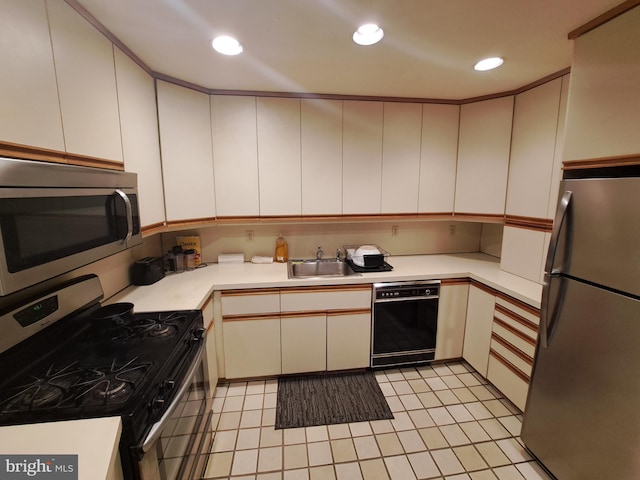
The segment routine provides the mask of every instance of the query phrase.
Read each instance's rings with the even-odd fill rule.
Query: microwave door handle
[[[116,189],[115,193],[121,197],[124,202],[126,211],[127,225],[127,233],[125,237],[122,241],[122,243],[128,242],[131,238],[133,234],[133,218],[131,202],[127,195],[121,189]]]

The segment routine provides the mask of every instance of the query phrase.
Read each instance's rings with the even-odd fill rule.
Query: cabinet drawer
[[[521,332],[509,324],[496,317],[493,323],[493,335],[497,336],[504,340],[532,359],[535,354],[535,340]]]
[[[221,292],[221,301],[222,315],[245,315],[271,313],[280,313],[280,299],[279,290],[275,289],[261,289],[259,290],[239,290],[225,291]]]
[[[533,362],[533,358],[522,352],[494,333],[492,335],[490,353],[498,355],[521,373],[524,378],[530,378]]]
[[[510,313],[527,321],[531,324],[539,325],[540,319],[540,315],[539,310],[526,304],[519,302],[517,304],[512,301],[511,302],[500,296],[496,296],[496,310],[503,310],[507,315]]]
[[[512,402],[521,410],[524,412],[528,390],[529,383],[514,372],[507,363],[492,351],[489,358],[487,379],[498,389]]]
[[[348,285],[346,286],[291,289],[285,289],[281,290],[280,301],[281,312],[325,311],[336,310],[371,308],[371,285]]]

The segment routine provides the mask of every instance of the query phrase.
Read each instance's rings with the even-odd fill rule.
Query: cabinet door
[[[379,214],[381,207],[382,147],[383,102],[343,101],[343,214]]]
[[[0,58],[2,58],[2,75],[0,75],[0,140],[13,143],[64,151],[64,141],[49,28],[44,0],[7,0],[2,3],[2,14],[0,18]]]
[[[275,375],[281,374],[280,316],[273,317],[248,318],[240,320],[223,321],[224,350],[226,375],[227,379]]]
[[[326,314],[300,314],[281,317],[282,374],[322,371],[326,370],[327,360],[326,337]]]
[[[513,109],[513,96],[461,105],[459,146],[455,196],[455,212],[500,215],[504,214]]]
[[[338,214],[342,213],[342,189],[343,185],[342,170],[342,102],[337,100],[303,99],[301,103],[301,137],[302,215],[317,215]]]
[[[207,95],[199,92],[158,80],[157,86],[159,124],[167,220],[172,221],[215,217],[215,204],[209,99]]]
[[[114,61],[113,46],[111,42],[62,0],[47,0],[48,11],[65,141],[67,152],[101,158],[119,162],[123,161]]]
[[[214,306],[213,295],[202,309],[204,327],[206,330],[205,344],[206,352],[206,362],[208,378],[212,392],[214,391],[218,381],[217,349],[216,346],[216,334],[214,326]]]
[[[328,312],[327,317],[327,370],[337,370],[368,367],[370,363],[371,341],[371,313],[370,311],[361,313],[349,312]]]
[[[576,39],[573,50],[565,142],[563,160],[569,161],[628,155],[637,156],[640,151],[640,136],[637,131],[640,120],[640,19],[640,8],[635,8],[601,25]]]
[[[418,210],[422,213],[451,213],[454,209],[454,197],[456,177],[460,107],[455,105],[424,104],[422,112],[422,134],[420,160],[420,177]]]
[[[418,208],[422,107],[418,104],[388,102],[383,104],[383,147],[382,172],[381,213],[416,213]]]
[[[464,280],[459,284],[442,282],[438,307],[437,335],[436,342],[435,360],[462,358],[463,354],[463,350],[469,290],[469,286],[468,281]]]
[[[516,227],[505,226],[503,232],[502,248],[501,252],[500,267],[503,270],[540,284],[543,274],[544,263],[546,259],[546,251],[548,246],[547,233],[540,231]]]
[[[488,362],[495,301],[494,295],[488,293],[473,285],[470,285],[469,292],[463,351],[463,358],[477,371],[486,378]]]
[[[563,175],[562,164],[562,156],[564,148],[568,96],[570,80],[570,75],[565,75],[562,79],[562,83],[559,112],[558,125],[555,148],[554,160],[548,205],[547,218],[554,218],[557,206],[559,191],[559,186]]]
[[[220,217],[249,216],[258,216],[260,212],[259,205],[257,137],[256,120],[256,97],[230,96],[210,96],[213,155],[215,177],[216,215]]]
[[[257,98],[257,122],[259,178],[260,216],[287,215],[301,215],[301,209],[300,104],[300,99],[272,98]]]
[[[509,165],[506,213],[512,215],[540,218],[546,218],[547,214],[554,160],[562,84],[562,78],[558,78],[516,96],[515,101],[510,161]]]
[[[155,87],[154,79],[119,49],[114,49],[118,97],[122,134],[122,145],[126,171],[137,173],[141,221],[143,226],[162,224],[165,220],[164,201],[158,127]]]

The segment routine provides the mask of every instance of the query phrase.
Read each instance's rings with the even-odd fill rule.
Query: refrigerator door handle
[[[553,269],[561,230],[572,198],[572,191],[565,191],[560,201],[553,224],[553,228],[551,236],[550,243],[545,266],[545,272],[549,274],[557,274],[562,272],[557,269]]]
[[[552,278],[557,277],[562,273],[560,269],[554,269],[554,264],[561,230],[571,201],[572,195],[572,191],[565,191],[560,201],[554,222],[550,243],[545,266],[545,276],[543,284],[542,298],[540,316],[540,333],[539,337],[542,348],[547,348],[549,341],[549,331],[551,311],[551,282]]]

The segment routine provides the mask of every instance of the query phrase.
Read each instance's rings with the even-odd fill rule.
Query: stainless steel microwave
[[[127,249],[142,242],[139,217],[136,174],[85,167],[38,162],[0,157],[0,296],[5,295],[33,285]]]

